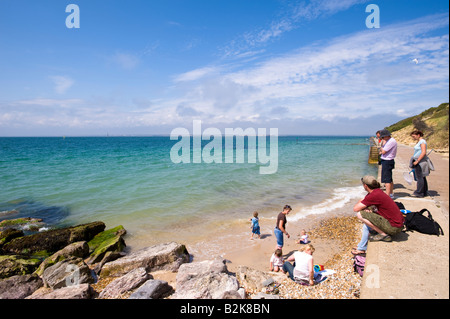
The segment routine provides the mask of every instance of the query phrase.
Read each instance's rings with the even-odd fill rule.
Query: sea
[[[288,217],[288,222],[297,222],[312,215],[326,216],[344,209],[364,196],[360,180],[362,176],[369,174],[377,176],[378,165],[368,164],[369,136],[278,136],[278,168],[275,174],[260,174],[261,162],[205,163],[174,163],[170,156],[171,150],[177,142],[168,136],[106,137],[0,137],[0,220],[27,217],[41,218],[45,226],[40,230],[76,225],[96,221],[103,221],[109,229],[122,224],[127,231],[126,242],[130,249],[136,249],[162,242],[201,243],[201,249],[208,252],[208,243],[226,243],[237,229],[244,229],[250,236],[249,220],[255,210],[259,213],[260,223],[274,227],[277,215],[286,204],[294,208]],[[248,153],[249,144],[245,143],[245,148]]]

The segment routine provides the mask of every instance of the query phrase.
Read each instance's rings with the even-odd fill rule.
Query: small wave
[[[342,208],[347,204],[354,200],[363,198],[365,195],[364,189],[360,186],[353,187],[342,187],[334,189],[331,197],[325,200],[318,204],[308,207],[301,208],[299,211],[289,216],[289,221],[297,221],[309,215],[313,215],[324,214]]]

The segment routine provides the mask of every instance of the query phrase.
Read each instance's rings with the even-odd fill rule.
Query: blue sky
[[[193,119],[202,120],[203,127],[279,128],[279,134],[322,135],[368,135],[405,117],[417,114],[428,108],[449,101],[449,9],[447,1],[390,0],[386,1],[338,0],[295,1],[291,0],[140,0],[118,1],[82,0],[59,1],[49,0],[0,0],[0,136],[136,135],[169,134],[173,128],[184,127],[192,130]],[[366,28],[366,6],[372,3],[377,4],[380,11],[380,28]],[[66,28],[66,5],[78,4],[80,11],[80,28]]]

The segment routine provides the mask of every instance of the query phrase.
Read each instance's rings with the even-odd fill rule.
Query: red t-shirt
[[[374,189],[371,193],[367,194],[361,202],[363,205],[367,206],[375,205],[378,209],[378,214],[387,219],[393,228],[394,227],[399,228],[403,226],[404,218],[400,210],[395,202],[384,192],[380,189]]]

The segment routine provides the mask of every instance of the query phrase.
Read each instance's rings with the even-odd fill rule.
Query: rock
[[[89,284],[82,284],[78,285],[75,285],[54,290],[48,289],[44,289],[36,291],[35,293],[24,299],[90,299],[95,296],[95,292]]]
[[[82,258],[86,257],[89,253],[89,249],[88,245],[86,241],[80,241],[82,242],[77,242],[70,244],[46,259],[42,262],[38,268],[35,273],[41,276],[46,268],[50,267],[58,262],[71,257],[77,257]]]
[[[0,230],[3,230],[14,227],[23,230],[27,230],[38,231],[44,224],[42,223],[42,219],[28,217],[24,218],[20,218],[7,220],[0,221]]]
[[[176,287],[177,287],[175,294],[170,298],[175,299],[223,299],[224,297],[231,298],[229,297],[237,298],[240,296],[237,292],[239,285],[237,279],[229,274],[226,266],[223,260],[217,259],[210,261],[195,262],[181,265],[178,271]]]
[[[94,268],[94,272],[97,274],[99,274],[104,264],[108,262],[116,260],[119,258],[126,256],[127,255],[123,252],[115,252],[110,251],[106,252],[103,258],[100,262],[101,263],[97,263]]]
[[[79,241],[89,241],[96,235],[105,229],[105,224],[102,222],[94,222],[72,227],[51,230],[13,239],[13,240],[3,246],[2,250],[7,253],[29,255],[34,255],[38,254],[47,256],[60,250],[72,243]]]
[[[4,256],[0,256],[0,279],[9,277],[17,275],[24,275],[33,273],[37,268],[41,262],[41,260],[34,258],[29,258],[25,256],[13,255],[6,255]]]
[[[13,228],[9,228],[0,232],[0,252],[3,245],[11,241],[12,239],[24,236],[24,234],[22,230],[18,230]]]
[[[103,276],[121,276],[136,268],[143,267],[149,272],[157,270],[166,270],[177,271],[180,265],[189,261],[189,255],[185,246],[174,242],[168,243],[160,244],[149,247],[133,252],[126,256],[105,264],[101,270],[100,275]]]
[[[139,289],[132,294],[130,296],[128,299],[159,299],[165,297],[173,291],[173,287],[168,284],[168,282],[160,280],[156,280],[150,279],[145,282]]]
[[[23,299],[33,293],[38,289],[43,286],[43,282],[41,278],[36,275],[23,275],[19,276],[13,276],[7,279],[0,280],[0,299]]]
[[[274,283],[273,274],[265,272],[244,266],[239,266],[236,272],[236,276],[241,284],[247,289],[254,290],[261,290],[265,286],[273,282]],[[281,273],[276,276],[280,282],[287,276]]]
[[[101,293],[100,292],[99,298],[109,299],[120,298],[124,294],[138,287],[142,284],[149,279],[152,279],[152,276],[148,274],[144,267],[140,267],[131,271],[125,275],[113,281],[105,287]]]
[[[94,283],[94,279],[91,273],[90,269],[84,262],[82,258],[72,257],[67,259],[60,261],[53,265],[47,268],[43,271],[42,278],[44,282],[45,287],[50,287],[54,289],[87,283]]]
[[[90,251],[90,258],[86,262],[89,264],[100,262],[104,257],[107,252],[120,252],[124,249],[126,245],[123,236],[127,233],[123,226],[117,226],[117,227],[104,231],[98,234],[91,240],[88,243]]]

